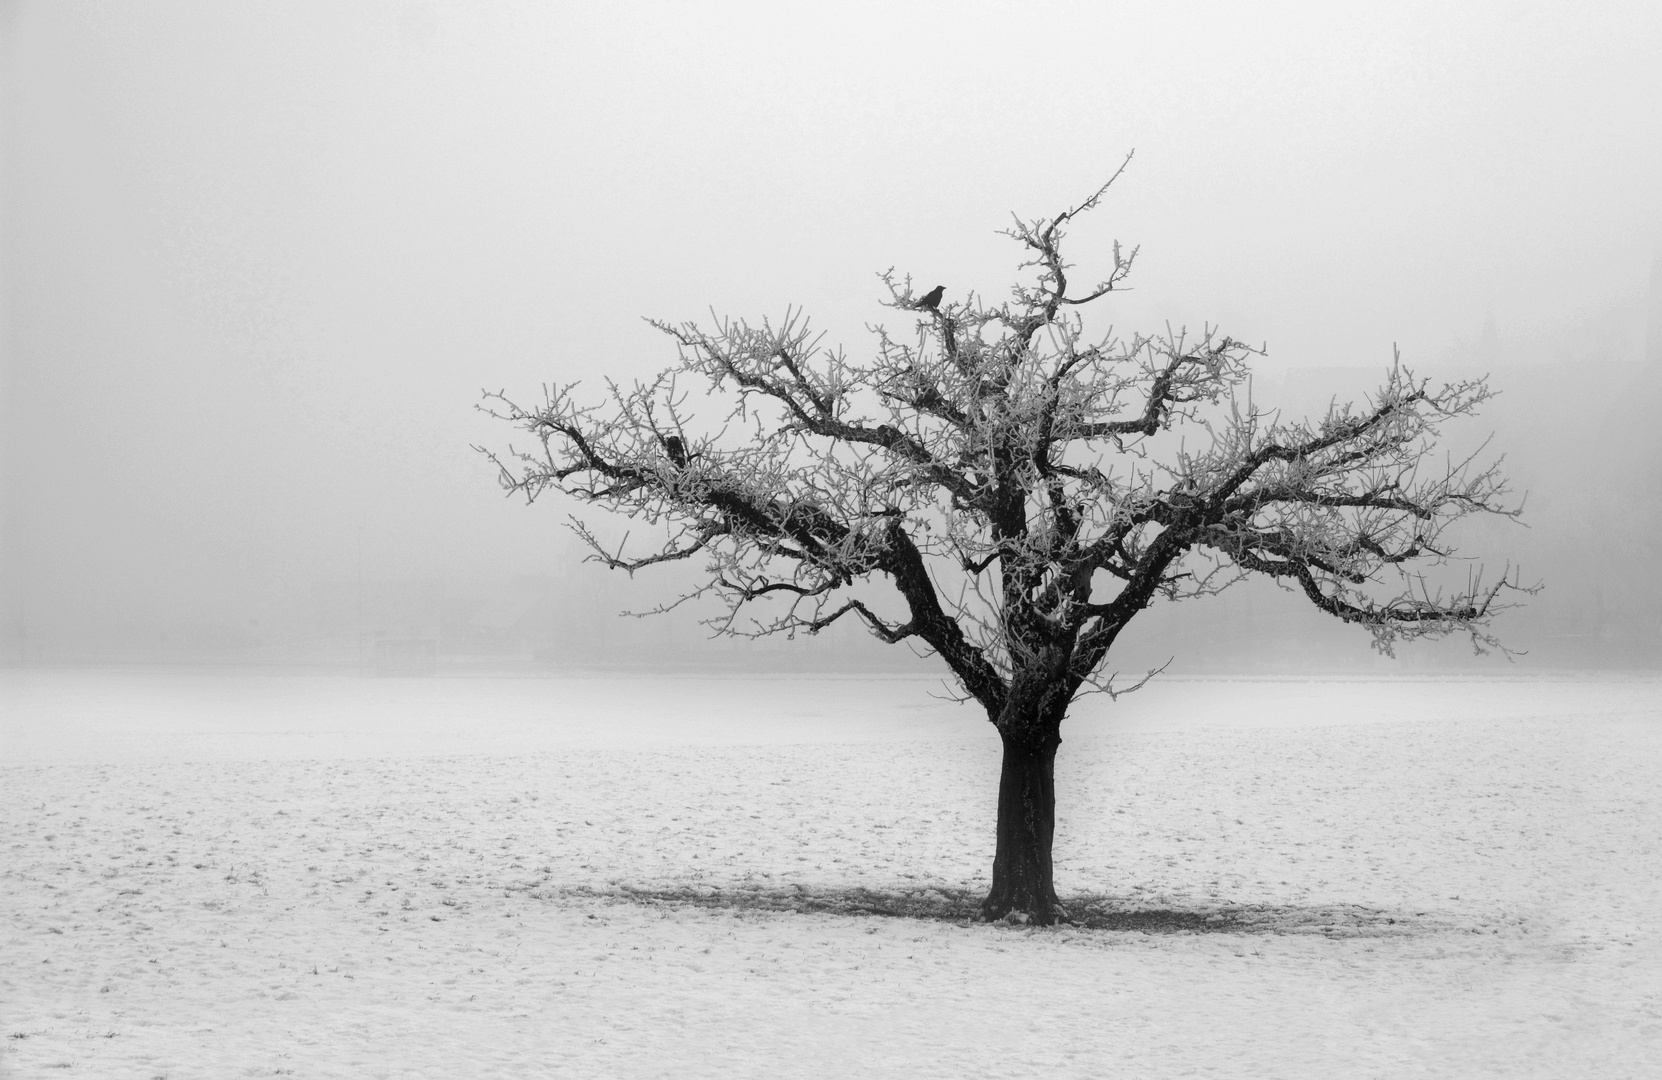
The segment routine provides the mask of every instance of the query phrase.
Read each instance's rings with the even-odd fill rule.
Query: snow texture
[[[990,867],[999,746],[984,718],[910,679],[344,679],[29,671],[5,673],[0,768],[0,1077],[787,1077],[791,1076],[1650,1077],[1662,1075],[1662,938],[1658,934],[1662,682],[1650,678],[1337,681],[1167,681],[1116,702],[1089,698],[1066,725],[1058,767],[1057,887],[1080,921],[1048,930],[968,922]]]

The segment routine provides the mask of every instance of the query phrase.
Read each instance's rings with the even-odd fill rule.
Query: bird
[[[683,440],[677,436],[671,435],[664,439],[665,448],[672,463],[678,468],[684,468],[688,461]]]
[[[923,309],[936,310],[944,295],[944,286],[938,285],[916,301],[914,306]]]

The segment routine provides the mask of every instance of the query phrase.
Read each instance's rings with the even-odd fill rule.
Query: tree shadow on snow
[[[1408,936],[1451,929],[1451,924],[1429,912],[1393,911],[1356,905],[1275,905],[1190,902],[1160,906],[1132,898],[1095,894],[1080,894],[1061,898],[1071,927],[1107,931],[1132,931],[1150,934],[1294,934],[1339,938]],[[981,922],[981,892],[939,887],[909,890],[848,889],[742,885],[699,886],[579,888],[566,891],[564,895],[644,904],[767,912],[786,912],[918,919],[966,924]]]

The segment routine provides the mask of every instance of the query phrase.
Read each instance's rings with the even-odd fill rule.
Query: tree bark
[[[1060,743],[1059,724],[1043,724],[1038,731],[1002,731],[1003,756],[998,805],[997,842],[991,889],[982,906],[983,915],[988,921],[1008,917],[1038,925],[1051,925],[1065,916],[1057,904],[1053,881],[1052,848],[1055,824],[1054,761]]]

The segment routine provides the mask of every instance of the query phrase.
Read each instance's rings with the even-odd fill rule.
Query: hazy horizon
[[[1531,493],[1528,533],[1481,532],[1468,547],[1496,567],[1517,560],[1550,590],[1499,633],[1555,663],[1662,664],[1662,594],[1649,580],[1662,488],[1646,407],[1661,386],[1662,11],[1650,4],[1395,5],[1367,10],[1213,4],[848,6],[798,13],[767,5],[317,5],[10,3],[0,8],[0,336],[4,434],[0,438],[0,660],[217,655],[238,635],[264,645],[325,633],[323,609],[358,604],[342,635],[365,633],[361,583],[440,583],[429,614],[500,630],[519,615],[481,613],[522,576],[554,577],[561,616],[625,660],[697,638],[693,615],[654,628],[609,616],[673,587],[571,565],[581,553],[561,525],[574,506],[506,501],[471,443],[505,446],[512,432],[472,411],[482,387],[535,398],[543,382],[648,377],[675,355],[641,318],[777,317],[796,304],[854,357],[869,352],[867,324],[889,319],[875,274],[889,266],[955,294],[1000,295],[1015,278],[1008,215],[1048,216],[1088,194],[1134,149],[1133,164],[1070,248],[1088,277],[1118,239],[1142,253],[1112,318],[1125,330],[1208,323],[1266,348],[1261,394],[1319,409],[1324,386],[1355,394],[1396,350],[1430,376],[1488,368],[1506,391],[1480,418]],[[1344,630],[1233,600],[1223,629],[1283,633],[1316,649]],[[1199,609],[1150,629],[1149,655],[1216,639]],[[1334,654],[1373,664],[1363,635],[1351,634]]]

